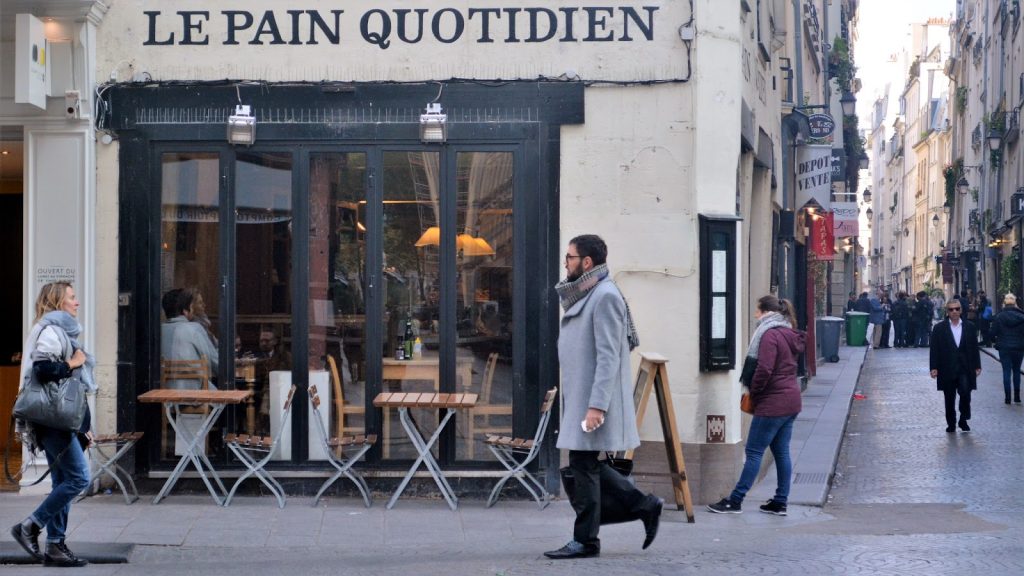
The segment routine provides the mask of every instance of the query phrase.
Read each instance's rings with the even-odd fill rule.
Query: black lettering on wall
[[[527,8],[525,9],[529,16],[530,34],[525,42],[543,42],[551,39],[557,33],[557,16],[552,10],[545,8]],[[547,18],[547,30],[544,36],[538,36],[539,23],[538,17],[541,14]]]
[[[572,7],[563,7],[558,10],[564,14],[564,26],[565,34],[558,40],[561,42],[574,42],[577,40],[573,32],[573,18],[575,13],[578,12],[578,8]]]
[[[607,21],[606,16],[614,15],[613,8],[607,7],[584,7],[583,10],[587,13],[588,25],[588,35],[582,40],[586,42],[602,42],[614,40],[613,33],[608,30],[606,35],[599,37],[597,35],[598,31],[606,31],[606,25]],[[607,14],[599,16],[597,12],[604,12]]]
[[[443,43],[452,43],[456,41],[460,38],[464,31],[465,23],[463,16],[459,11],[451,8],[446,8],[437,12],[432,19],[432,29],[434,37],[439,41]],[[440,24],[441,18],[447,13],[454,15],[454,30],[452,34],[448,39],[441,36],[441,29]]]
[[[156,19],[162,13],[159,11],[144,11],[144,15],[147,17],[148,25],[148,35],[146,40],[142,45],[172,45],[174,42],[174,36],[173,31],[166,40],[157,41],[155,37],[156,29]]]
[[[300,36],[300,19],[305,10],[286,10],[287,14],[291,17],[291,37],[287,44],[294,45],[301,45],[302,43]],[[310,39],[312,42],[312,28],[310,31]]]
[[[180,11],[177,13],[181,16],[183,23],[183,36],[180,45],[209,45],[209,37],[203,30],[203,23],[209,21],[209,11]],[[194,32],[201,36],[201,39],[194,38],[193,33]],[[196,16],[201,19],[195,20]]]
[[[260,37],[268,34],[272,36],[271,45],[276,45],[285,43],[281,37],[277,23],[272,11],[269,10],[264,12],[263,17],[258,25],[257,30],[252,40],[248,41],[250,45],[262,45],[263,43]]]
[[[252,26],[254,19],[251,13],[246,11],[221,11],[226,18],[227,25],[225,45],[238,45],[239,43],[236,39],[236,33],[240,30],[246,30]],[[238,22],[237,17],[242,17],[241,23]]]
[[[523,10],[519,8],[504,8],[503,11],[508,14],[508,33],[505,42],[508,43],[516,43],[520,42],[516,35],[516,14]]]
[[[383,49],[387,49],[390,45],[388,39],[391,33],[392,24],[389,16],[385,11],[378,9],[372,9],[364,13],[360,21],[360,29],[362,37],[369,43],[377,45]],[[372,16],[378,16],[380,21],[379,29],[376,31],[370,31],[370,22]]]
[[[641,8],[647,12],[647,19],[646,24],[642,21],[640,16],[634,8],[630,7],[619,7],[623,14],[623,32],[620,41],[632,41],[633,39],[629,34],[630,20],[632,20],[640,29],[646,40],[651,41],[653,38],[653,17],[654,13],[660,7],[648,6]]]
[[[330,11],[334,18],[334,23],[333,28],[328,27],[327,23],[316,10],[306,10],[310,18],[310,27],[309,40],[306,44],[318,44],[315,34],[315,29],[319,29],[327,38],[331,44],[338,45],[340,42],[340,18],[344,10],[332,10]]]
[[[418,43],[422,38],[424,27],[424,15],[429,9],[417,9],[413,10],[405,9],[395,9],[397,24],[397,35],[403,42],[410,43]],[[406,28],[407,24],[406,17],[411,12],[416,12],[416,35],[414,39],[408,36]]]
[[[467,15],[471,21],[476,14],[482,15],[481,26],[481,34],[477,42],[480,43],[493,43],[494,41],[490,35],[490,16],[495,14],[499,20],[501,17],[501,12],[499,8],[470,8]]]

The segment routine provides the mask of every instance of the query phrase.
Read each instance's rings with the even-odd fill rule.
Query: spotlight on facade
[[[227,141],[232,144],[251,145],[255,142],[255,125],[256,121],[251,112],[251,107],[248,105],[237,105],[234,114],[229,116],[227,126]]]
[[[420,116],[420,138],[422,142],[429,143],[442,143],[446,141],[447,137],[447,115],[442,113],[442,108],[440,103],[428,103],[425,110],[425,113]]]

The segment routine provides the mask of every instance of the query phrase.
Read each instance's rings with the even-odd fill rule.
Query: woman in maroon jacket
[[[794,422],[802,407],[800,387],[797,378],[797,360],[805,345],[805,333],[791,328],[796,322],[792,303],[768,294],[759,299],[755,316],[759,320],[748,351],[748,357],[756,358],[756,368],[749,386],[754,408],[745,450],[746,460],[740,478],[729,497],[707,507],[709,511],[716,513],[741,513],[742,501],[756,479],[765,449],[770,447],[775,460],[777,471],[777,487],[775,496],[760,508],[761,512],[786,516],[792,471],[790,443]]]

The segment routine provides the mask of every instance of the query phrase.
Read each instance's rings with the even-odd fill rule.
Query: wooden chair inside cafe
[[[360,405],[346,404],[344,393],[344,383],[339,374],[337,362],[329,353],[326,357],[331,380],[335,417],[333,435],[340,438],[351,433],[362,433],[365,429],[365,407]],[[356,426],[346,426],[346,415],[358,415],[364,417],[364,425]]]
[[[211,375],[209,362],[206,356],[202,356],[198,359],[190,360],[173,360],[161,358],[161,388],[168,388],[168,382],[184,380],[197,382],[197,389],[209,391]],[[173,446],[170,439],[175,437],[174,431],[169,425],[166,414],[161,411],[162,416],[161,453],[164,457],[173,457]],[[207,414],[208,407],[183,407],[180,414]]]
[[[483,375],[480,391],[480,400],[476,406],[470,410],[470,416],[468,424],[469,439],[468,448],[468,458],[473,459],[478,435],[482,435],[485,439],[488,435],[511,435],[512,429],[512,404],[494,403],[493,388],[494,375],[499,356],[499,352],[492,352],[488,357]]]

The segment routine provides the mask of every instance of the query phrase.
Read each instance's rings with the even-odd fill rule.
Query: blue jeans
[[[1011,377],[1012,375],[1013,390],[1019,394],[1021,382],[1021,375],[1020,371],[1022,360],[1024,360],[1024,351],[1018,350],[999,350],[999,357],[1002,366],[1004,394],[1006,398],[1010,398],[1011,390]]]
[[[82,447],[75,434],[37,426],[37,439],[44,449],[50,468],[52,490],[30,517],[37,524],[46,528],[48,542],[60,542],[64,540],[71,501],[89,485],[90,471]]]
[[[797,415],[778,417],[769,417],[753,416],[745,449],[746,459],[740,478],[730,496],[731,501],[738,504],[742,502],[757,477],[765,449],[770,447],[775,460],[777,471],[777,489],[773,499],[778,503],[786,505],[790,489],[792,473],[792,461],[790,455],[790,443],[794,422]]]

